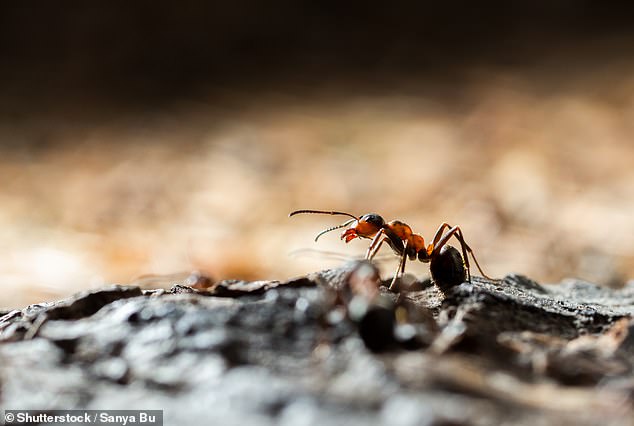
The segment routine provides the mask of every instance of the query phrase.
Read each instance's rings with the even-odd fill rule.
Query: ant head
[[[299,214],[314,214],[343,215],[352,218],[342,224],[325,229],[316,236],[315,241],[324,234],[337,229],[348,227],[340,237],[348,242],[357,237],[364,238],[372,238],[385,226],[385,222],[383,218],[377,214],[371,213],[365,214],[360,217],[357,217],[347,212],[315,210],[308,210],[304,209],[291,212],[288,216],[293,216]]]
[[[357,220],[350,223],[350,227],[342,233],[341,237],[346,243],[358,237],[363,238],[372,238],[384,227],[385,223],[384,219],[380,215],[372,213],[362,215],[358,220]]]

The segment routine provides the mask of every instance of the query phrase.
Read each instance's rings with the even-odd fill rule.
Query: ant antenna
[[[311,210],[297,210],[290,213],[289,217],[293,216],[297,214],[318,214],[339,215],[343,215],[348,216],[354,219],[355,220],[359,220],[359,218],[349,213],[336,211],[331,211]]]
[[[309,210],[297,210],[290,213],[289,217],[293,216],[297,214],[319,214],[338,215],[342,215],[351,217],[352,219],[347,221],[343,224],[331,227],[324,230],[319,233],[315,238],[315,243],[323,235],[328,232],[345,227],[357,220],[359,220],[359,218],[349,213],[336,211]]]
[[[315,242],[323,235],[331,231],[345,227],[349,225],[358,219],[351,219],[340,225],[334,226],[326,229],[320,232],[315,238]]]

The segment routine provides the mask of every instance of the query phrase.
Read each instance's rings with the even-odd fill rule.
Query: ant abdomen
[[[443,246],[438,255],[433,257],[430,263],[430,269],[432,281],[444,292],[466,281],[466,271],[463,257],[457,249],[448,245]]]

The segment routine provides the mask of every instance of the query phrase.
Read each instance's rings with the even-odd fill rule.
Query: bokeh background
[[[545,283],[575,277],[618,288],[634,275],[634,7],[587,1],[463,2],[400,2],[376,6],[361,2],[235,1],[229,2],[79,2],[1,2],[0,13],[0,307],[17,307],[113,282],[141,282],[149,276],[202,271],[214,278],[281,279],[336,265],[363,252],[367,244],[357,240],[345,246],[334,232],[313,243],[316,232],[346,219],[326,216],[286,216],[297,208],[338,209],[358,214],[373,211],[389,219],[400,218],[429,239],[442,221],[459,224],[489,276],[522,273]],[[396,264],[387,251],[380,261],[387,276]],[[425,264],[411,264],[408,270],[425,275]]]

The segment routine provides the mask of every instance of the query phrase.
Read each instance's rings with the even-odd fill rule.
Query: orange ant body
[[[372,260],[384,242],[387,243],[401,259],[397,270],[390,285],[393,290],[397,278],[404,273],[406,260],[418,260],[425,263],[430,263],[430,271],[434,282],[443,290],[458,285],[466,280],[470,282],[471,278],[468,254],[472,257],[478,269],[483,276],[490,279],[482,270],[476,259],[472,250],[465,241],[460,226],[451,226],[445,222],[440,225],[431,243],[427,246],[423,237],[413,232],[410,226],[399,220],[394,220],[386,223],[382,217],[373,213],[365,214],[359,217],[345,212],[313,210],[299,210],[291,212],[289,216],[300,214],[348,215],[351,219],[340,225],[328,228],[322,231],[316,236],[315,241],[323,234],[341,228],[346,228],[340,238],[347,243],[356,238],[372,239],[366,252],[365,259]],[[462,255],[453,247],[446,244],[454,235],[461,245]]]

